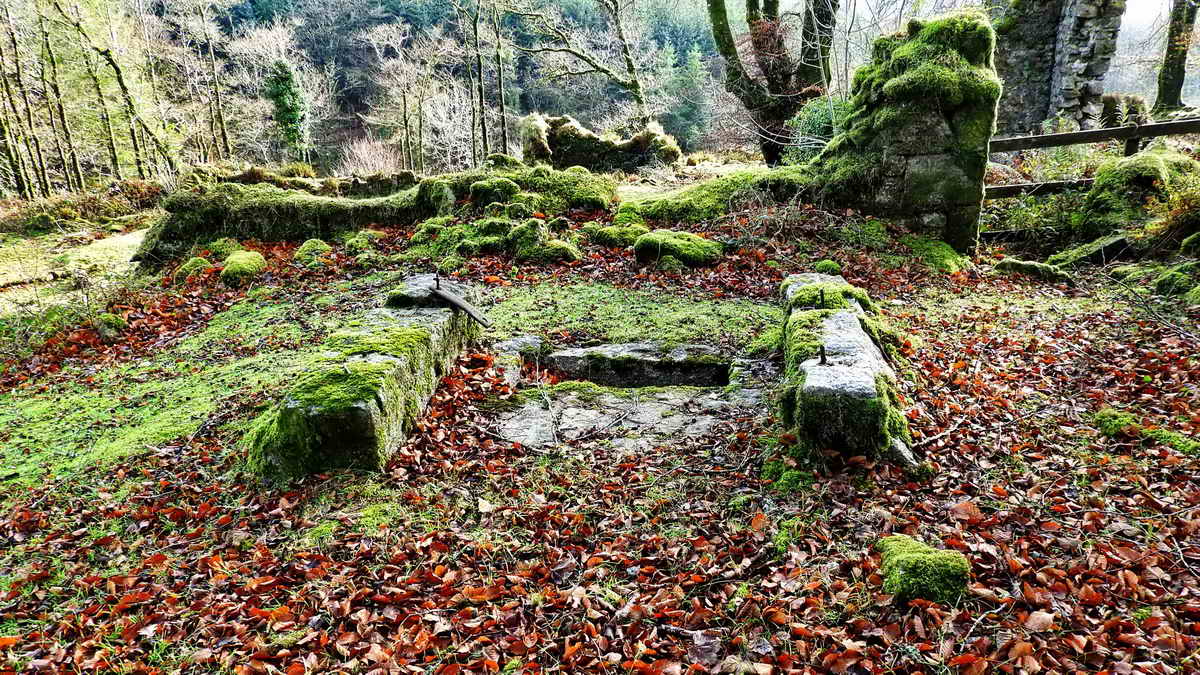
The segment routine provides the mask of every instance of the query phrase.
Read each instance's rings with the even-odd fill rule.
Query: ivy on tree
[[[274,104],[274,118],[286,146],[293,154],[303,159],[307,151],[307,105],[295,71],[288,62],[277,60],[271,67],[264,84],[264,96]]]

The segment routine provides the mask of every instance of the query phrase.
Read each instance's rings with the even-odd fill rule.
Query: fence
[[[1125,140],[1125,156],[1135,154],[1140,148],[1143,139],[1165,136],[1200,133],[1200,118],[1176,121],[1032,136],[995,139],[991,140],[990,149],[992,153],[1100,142],[1110,140]],[[1014,197],[1026,194],[1051,194],[1068,190],[1086,188],[1093,183],[1092,178],[1038,183],[989,186],[985,188],[985,199],[996,199]]]

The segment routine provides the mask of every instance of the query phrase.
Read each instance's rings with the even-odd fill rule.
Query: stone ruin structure
[[[996,69],[1004,83],[1004,94],[1000,102],[997,127],[1002,135],[1020,135],[1039,132],[1042,121],[1060,115],[1086,129],[1096,125],[1103,106],[1104,80],[1117,46],[1117,37],[1127,0],[1006,0],[991,10],[1000,45],[996,55]]]
[[[976,245],[989,143],[993,133],[1001,85],[994,68],[995,33],[985,14],[966,10],[927,21],[912,19],[904,32],[879,38],[873,46],[872,61],[856,71],[846,128],[806,168],[816,198],[823,202],[853,206],[866,212],[908,222],[914,230],[945,241],[961,253],[972,250]]]

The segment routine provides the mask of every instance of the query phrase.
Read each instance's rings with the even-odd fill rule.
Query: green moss
[[[173,276],[174,283],[181,283],[185,281],[192,275],[197,272],[207,269],[212,266],[210,262],[204,258],[200,257],[192,257],[177,268]]]
[[[1183,295],[1183,299],[1185,306],[1196,306],[1200,305],[1200,285],[1199,284]]]
[[[1200,256],[1200,232],[1190,235],[1181,242],[1180,251],[1183,255]]]
[[[469,188],[470,202],[480,207],[494,202],[505,203],[509,202],[521,189],[519,185],[513,181],[503,177],[497,176],[472,183]]]
[[[520,202],[514,202],[505,206],[504,215],[509,219],[515,221],[522,220],[531,217],[533,213],[532,209],[528,204]]]
[[[601,245],[610,247],[623,248],[633,246],[636,240],[643,235],[648,233],[649,229],[639,224],[615,225],[604,227],[597,227],[589,231],[585,231],[592,240]]]
[[[719,260],[723,254],[723,246],[718,242],[706,239],[692,233],[660,229],[642,235],[634,241],[634,251],[640,261],[653,261],[667,255],[675,257],[685,264],[691,266],[710,265]]]
[[[784,353],[785,378],[793,380],[787,384],[793,388],[804,384],[800,367],[803,362],[818,355],[822,344],[822,339],[820,331],[822,322],[834,313],[835,309],[818,309],[807,311],[790,311],[783,328],[781,339]],[[784,413],[785,423],[794,424],[794,405],[793,411]],[[791,402],[796,402],[792,397]]]
[[[634,210],[630,208],[619,209],[613,219],[613,225],[645,225],[644,218]]]
[[[228,237],[224,237],[205,244],[202,248],[206,250],[216,259],[225,259],[232,253],[243,249],[243,246],[235,239]]]
[[[701,183],[667,195],[621,203],[614,218],[615,223],[635,223],[647,220],[669,223],[696,223],[715,219],[727,213],[738,198],[754,191],[755,181],[766,173],[762,171],[742,171]]]
[[[494,339],[505,339],[525,333],[539,334],[552,339],[563,331],[610,343],[640,342],[651,339],[670,347],[687,343],[700,343],[727,347],[735,351],[744,350],[760,333],[783,324],[783,313],[777,306],[742,300],[698,300],[664,293],[620,288],[604,284],[575,284],[565,285],[544,283],[533,286],[492,289],[497,304],[487,311],[494,324],[491,334]]]
[[[1093,422],[1104,436],[1114,438],[1132,433],[1136,434],[1139,428],[1137,418],[1131,413],[1111,408],[1104,408],[1096,413],[1093,417]]]
[[[1175,296],[1183,296],[1200,283],[1200,262],[1187,262],[1170,267],[1158,275],[1153,281],[1155,292],[1162,295]]]
[[[865,290],[845,282],[830,282],[802,283],[795,292],[789,290],[797,282],[793,280],[785,280],[781,290],[785,297],[790,297],[787,304],[789,310],[800,308],[831,309],[854,309],[856,305],[869,313],[877,313],[877,307]]]
[[[955,251],[951,246],[942,241],[914,235],[901,238],[901,242],[910,248],[918,259],[929,268],[938,272],[953,274],[969,268],[971,264],[969,259]]]
[[[494,217],[477,220],[473,223],[475,229],[480,235],[487,236],[496,236],[507,237],[516,225],[512,219]]]
[[[996,263],[994,269],[1000,273],[1025,276],[1046,281],[1066,283],[1072,283],[1072,277],[1066,272],[1055,266],[1044,263],[1020,260],[1015,258],[1004,258]]]
[[[617,139],[608,135],[600,136],[585,128],[576,120],[568,116],[548,117],[534,113],[521,120],[520,125],[524,155],[527,160],[545,162],[568,172],[588,174],[588,168],[598,171],[634,171],[641,167],[653,164],[676,164],[683,154],[674,138],[668,135],[655,123],[627,139]]]
[[[965,556],[957,551],[940,550],[934,549],[906,535],[894,535],[880,539],[876,546],[881,554],[881,571],[884,577],[884,590],[902,602],[917,598],[945,604],[955,603],[965,592],[970,573],[970,566]]]
[[[1046,262],[1051,265],[1059,267],[1072,267],[1087,262],[1093,262],[1102,263],[1116,256],[1108,253],[1110,252],[1116,253],[1114,249],[1119,248],[1124,249],[1127,237],[1122,232],[1103,236],[1089,242],[1072,247],[1050,256]]]
[[[841,266],[836,261],[825,259],[815,263],[813,269],[818,273],[836,276],[841,274]]]
[[[286,302],[246,301],[218,314],[195,334],[137,361],[81,366],[65,365],[63,378],[38,387],[0,392],[0,425],[4,430],[4,442],[0,444],[0,461],[19,483],[45,482],[94,471],[105,477],[115,461],[189,436],[210,419],[208,432],[224,434],[242,422],[213,414],[250,400],[250,395],[289,380],[314,351],[303,338],[322,328],[290,300]],[[272,349],[261,349],[269,341]]]
[[[302,243],[295,252],[293,257],[296,262],[307,267],[312,267],[320,264],[320,259],[332,250],[332,246],[319,239],[309,239]]]
[[[239,285],[244,284],[258,277],[266,268],[266,261],[262,254],[256,251],[236,251],[225,260],[223,269],[220,274],[222,281],[232,285]]]
[[[672,255],[664,255],[657,260],[655,266],[660,271],[677,273],[685,271],[688,267],[679,259]]]

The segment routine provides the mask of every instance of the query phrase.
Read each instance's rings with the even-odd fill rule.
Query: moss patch
[[[585,284],[563,285],[545,283],[534,286],[497,289],[492,291],[496,304],[487,311],[494,324],[488,335],[496,339],[505,339],[525,333],[541,334],[552,339],[563,331],[586,336],[599,342],[617,343],[655,341],[669,347],[686,343],[710,344],[735,353],[745,349],[762,333],[781,324],[783,317],[782,311],[774,305],[741,300],[716,301],[690,299],[669,294],[619,288],[603,284]]]
[[[952,274],[968,269],[971,265],[970,260],[965,256],[957,252],[949,245],[942,241],[921,236],[904,236],[900,241],[910,248],[918,259],[929,268],[938,272]]]
[[[295,252],[293,257],[297,263],[307,267],[312,267],[320,263],[320,259],[332,250],[332,246],[320,239],[308,239],[299,246]]]
[[[875,547],[881,552],[881,571],[884,577],[884,590],[902,602],[917,598],[945,604],[954,603],[964,594],[970,574],[970,565],[965,556],[957,551],[938,550],[905,535],[893,535],[881,539]]]
[[[1068,273],[1053,265],[1032,261],[1026,261],[1014,258],[1004,258],[996,263],[994,269],[998,272],[1005,274],[1025,276],[1040,280],[1061,283],[1070,283],[1073,279]]]
[[[654,261],[666,256],[671,256],[689,266],[713,265],[723,254],[723,244],[706,239],[692,233],[660,229],[642,235],[634,241],[634,249],[639,261]]]

